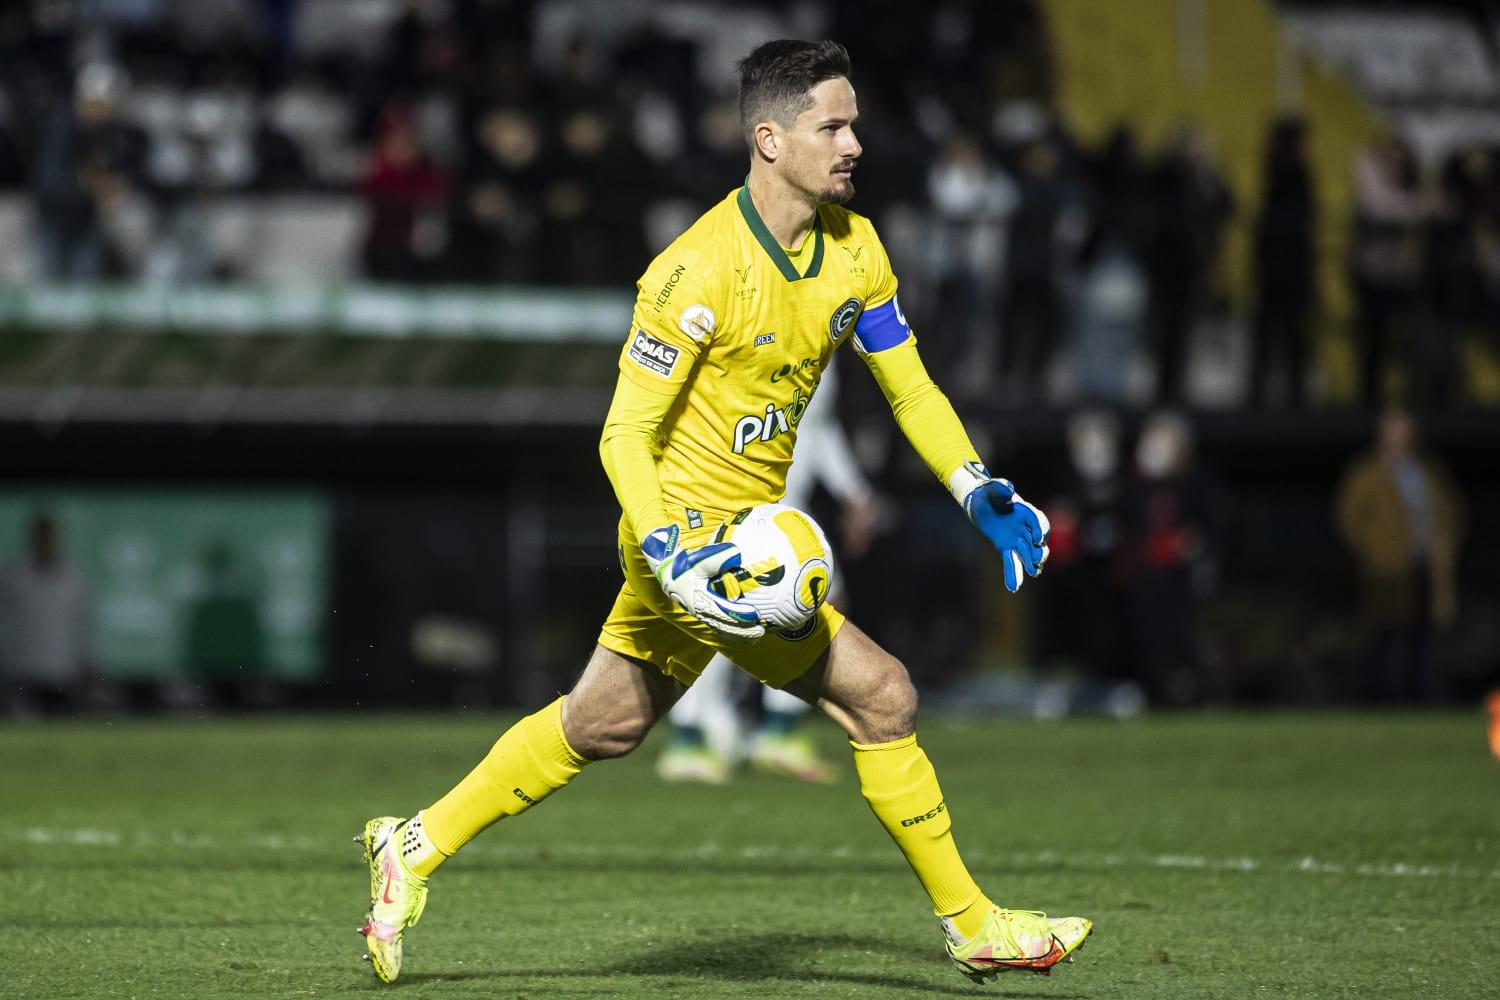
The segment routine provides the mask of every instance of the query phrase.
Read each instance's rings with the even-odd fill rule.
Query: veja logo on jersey
[[[772,372],[769,379],[773,384],[809,369],[817,367],[821,361],[817,358],[809,357],[802,359],[794,364],[790,363],[783,364]]]
[[[637,330],[628,355],[641,366],[663,377],[670,377],[681,350],[650,336],[642,330]]]
[[[830,319],[829,329],[831,339],[837,343],[848,331],[853,326],[863,307],[862,301],[858,298],[849,298],[835,310]]]
[[[743,416],[736,423],[733,430],[732,449],[735,454],[743,454],[747,446],[758,441],[766,442],[797,427],[811,398],[811,394],[805,394],[801,389],[796,388],[791,402],[779,407],[772,403],[766,405],[763,413]]]

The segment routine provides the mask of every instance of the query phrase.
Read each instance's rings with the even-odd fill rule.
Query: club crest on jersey
[[[838,342],[851,328],[862,310],[862,301],[857,298],[850,298],[837,308],[831,316],[829,328],[830,336],[834,342]]]
[[[641,330],[637,330],[628,355],[639,365],[663,377],[669,377],[674,369],[680,352],[678,348],[666,344]]]

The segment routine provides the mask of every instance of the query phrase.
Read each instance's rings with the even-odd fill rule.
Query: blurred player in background
[[[953,965],[976,982],[1010,969],[1046,973],[1077,950],[1093,928],[1090,920],[998,907],[981,891],[958,854],[942,789],[914,731],[916,694],[905,667],[825,602],[807,626],[792,633],[767,630],[749,604],[714,592],[711,582],[742,565],[736,545],[713,540],[719,524],[739,510],[783,497],[798,426],[838,347],[851,340],[881,388],[904,435],[1000,555],[1008,591],[1040,572],[1047,553],[1048,522],[1007,480],[991,478],[947,399],[928,377],[899,304],[888,257],[870,221],[841,207],[854,193],[852,177],[862,151],[853,131],[858,116],[847,53],[835,42],[781,41],[761,45],[740,64],[740,113],[751,161],[745,184],[713,207],[659,256],[640,279],[632,330],[618,360],[620,376],[601,439],[601,458],[622,507],[618,551],[625,580],[584,673],[568,695],[515,724],[459,784],[409,820],[387,815],[368,820],[361,836],[370,875],[370,908],[362,929],[376,976],[389,983],[400,974],[404,931],[418,921],[427,903],[427,877],[475,836],[502,818],[517,815],[570,782],[587,764],[631,753],[720,653],[757,678],[815,704],[848,734],[862,794],[926,890]],[[998,787],[1051,789],[1059,779],[1044,754],[989,759]],[[397,768],[407,758],[378,744]],[[581,926],[565,941],[588,940]],[[736,934],[726,913],[721,933]]]
[[[760,693],[761,713],[756,730],[747,734],[740,706],[752,676],[737,668],[729,656],[716,654],[699,678],[670,711],[671,741],[657,761],[657,772],[664,780],[724,784],[735,765],[745,759],[763,771],[813,783],[830,781],[836,771],[820,755],[801,723],[811,705],[787,691],[763,685]],[[816,488],[821,484],[841,505],[842,549],[844,556],[857,559],[868,548],[879,506],[836,415],[837,367],[831,365],[823,374],[818,390],[798,425],[792,465],[787,474],[784,503],[808,511]],[[829,600],[844,612],[842,574],[835,571]]]

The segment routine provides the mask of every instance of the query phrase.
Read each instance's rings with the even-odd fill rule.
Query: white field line
[[[1294,861],[1267,861],[1249,857],[1214,858],[1188,854],[1112,853],[1063,855],[1053,851],[1001,853],[974,851],[965,852],[971,864],[997,863],[1070,869],[1149,868],[1393,878],[1500,879],[1500,871],[1410,862],[1361,863],[1352,861],[1332,861],[1306,856]],[[805,847],[725,846],[711,841],[677,852],[634,848],[628,845],[551,842],[544,844],[480,843],[469,846],[464,854],[525,860],[539,857],[564,860],[571,858],[629,862],[678,862],[685,858],[707,860],[775,860],[880,863],[889,862],[893,869],[902,867],[895,852],[856,851],[847,847],[825,849]],[[18,831],[21,843],[51,847],[89,848],[106,847],[209,849],[321,852],[330,849],[330,841],[305,835],[259,834],[225,837],[200,832],[28,827]]]

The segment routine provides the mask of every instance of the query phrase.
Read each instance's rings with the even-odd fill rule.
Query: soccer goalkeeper
[[[746,183],[712,208],[660,255],[644,274],[600,448],[603,462],[620,502],[619,553],[625,580],[590,660],[571,692],[507,730],[471,772],[441,798],[408,820],[386,815],[367,821],[361,838],[369,865],[371,906],[363,930],[376,976],[389,983],[400,974],[403,934],[424,912],[431,873],[487,827],[535,806],[594,762],[629,754],[720,651],[764,683],[812,702],[848,733],[862,794],[928,893],[953,963],[976,982],[1007,969],[1046,973],[1082,945],[1092,922],[997,906],[976,884],[958,853],[943,792],[913,730],[917,698],[904,667],[834,609],[823,604],[812,632],[792,640],[766,631],[748,605],[713,593],[709,582],[739,563],[733,543],[712,543],[713,532],[733,511],[782,497],[798,423],[834,351],[850,340],[882,389],[905,436],[1000,555],[1008,591],[1039,572],[1047,554],[1048,521],[1005,480],[990,477],[946,398],[927,376],[899,304],[887,256],[870,221],[844,209],[861,152],[848,54],[838,43],[781,40],[762,44],[740,63],[740,109],[751,161]]]

